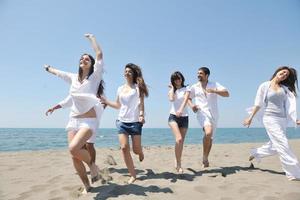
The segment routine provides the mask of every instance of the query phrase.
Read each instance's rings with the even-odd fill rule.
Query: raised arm
[[[102,60],[103,56],[103,53],[101,49],[96,40],[95,36],[93,34],[87,33],[86,35],[85,33],[85,38],[86,36],[91,43],[92,45],[92,47],[94,50],[96,54],[96,60]]]

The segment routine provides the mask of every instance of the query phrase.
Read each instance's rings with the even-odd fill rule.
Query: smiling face
[[[197,76],[199,81],[202,82],[206,82],[208,79],[208,75],[206,74],[205,73],[203,70],[198,70]]]
[[[89,56],[85,54],[81,57],[80,62],[80,66],[79,64],[80,68],[82,68],[84,70],[89,70],[91,66],[91,60]]]
[[[288,69],[284,69],[282,70],[281,70],[277,72],[275,78],[276,76],[276,78],[279,82],[283,81],[288,78],[288,77],[290,74],[289,70]]]
[[[133,78],[133,73],[132,69],[131,69],[127,67],[126,69],[125,67],[124,76],[126,79],[128,81],[132,82]]]
[[[174,81],[176,88],[180,88],[182,85],[182,79],[179,77],[174,80]]]

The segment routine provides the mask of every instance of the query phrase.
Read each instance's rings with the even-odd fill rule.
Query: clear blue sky
[[[51,1],[29,0],[0,0],[0,56],[0,67],[1,71],[0,88],[1,116],[0,127],[65,127],[68,120],[69,110],[59,110],[48,118],[44,114],[46,110],[67,96],[69,86],[57,77],[50,75],[43,70],[43,64],[49,64],[66,71],[77,72],[80,55],[85,52],[93,53],[89,43],[83,36],[87,32],[94,33],[104,52],[106,72],[104,76],[106,84],[106,94],[109,99],[115,99],[117,87],[124,82],[123,73],[124,65],[130,61],[142,67],[146,82],[149,86],[150,96],[146,101],[146,127],[167,127],[167,120],[170,107],[167,97],[169,78],[172,72],[180,70],[184,75],[189,85],[197,81],[196,73],[199,66],[208,66],[211,70],[210,80],[219,82],[228,88],[231,94],[230,98],[219,98],[220,127],[241,127],[241,123],[246,115],[245,109],[253,104],[256,89],[260,83],[270,78],[276,68],[281,65],[289,65],[295,67],[300,74],[300,0],[253,0],[249,1],[233,0],[218,0],[173,1],[159,0],[155,1],[137,0],[120,1],[112,0],[108,1],[56,0]],[[100,127],[115,127],[114,123],[118,112],[110,108],[105,111]],[[198,127],[194,114],[190,112],[190,127]]]

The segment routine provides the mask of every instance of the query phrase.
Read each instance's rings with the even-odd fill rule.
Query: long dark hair
[[[82,55],[81,58],[85,55],[89,56],[90,60],[91,60],[91,64],[87,78],[87,80],[94,71],[94,69],[95,59],[89,54],[86,53]],[[102,79],[99,84],[98,91],[97,89],[97,94],[96,94],[99,98],[104,92],[104,82]],[[78,74],[78,79],[80,82],[83,80],[82,73],[83,75],[83,71],[81,67],[79,67]]]
[[[284,80],[280,82],[280,84],[286,86],[296,97],[297,95],[296,88],[298,88],[298,86],[297,71],[295,69],[287,66],[282,66],[277,69],[276,70],[272,76],[270,80],[272,80],[276,75],[279,71],[284,70],[288,70],[289,72],[289,76]]]
[[[175,93],[177,89],[175,84],[175,80],[180,79],[182,80],[181,85],[181,87],[185,87],[184,83],[185,79],[182,73],[178,71],[175,71],[171,76],[171,78],[170,78],[172,86],[173,86],[174,92]]]
[[[133,83],[137,84],[139,88],[140,93],[140,97],[146,96],[147,98],[149,95],[148,89],[146,83],[144,81],[141,69],[140,67],[132,63],[128,63],[125,67],[125,69],[128,68],[132,70],[133,74]]]

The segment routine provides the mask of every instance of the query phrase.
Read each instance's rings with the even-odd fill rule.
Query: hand
[[[47,114],[52,114],[53,113],[55,109],[53,108],[49,108],[51,109],[48,109],[46,113],[45,113],[47,117],[49,115]]]
[[[192,109],[195,114],[199,109],[197,105],[193,105],[192,108]]]
[[[250,118],[246,118],[243,123],[244,126],[247,126],[248,129],[250,125],[252,121],[252,119]]]
[[[181,116],[183,112],[180,110],[179,109],[176,113],[176,117],[181,117]]]
[[[107,99],[103,96],[101,95],[99,98],[101,103],[105,105],[107,105]]]
[[[297,120],[296,122],[299,127],[300,125],[300,120]]]
[[[90,33],[85,34],[83,35],[89,39],[95,38],[94,37],[94,35]]]
[[[49,71],[50,65],[46,64],[45,63],[44,68],[46,71]]]
[[[145,120],[143,115],[140,115],[139,118],[139,123],[140,121],[143,125],[145,122]]]
[[[174,89],[173,85],[171,83],[167,86],[171,89]]]
[[[215,88],[209,88],[205,90],[207,91],[205,92],[210,93],[216,93],[217,89]]]

